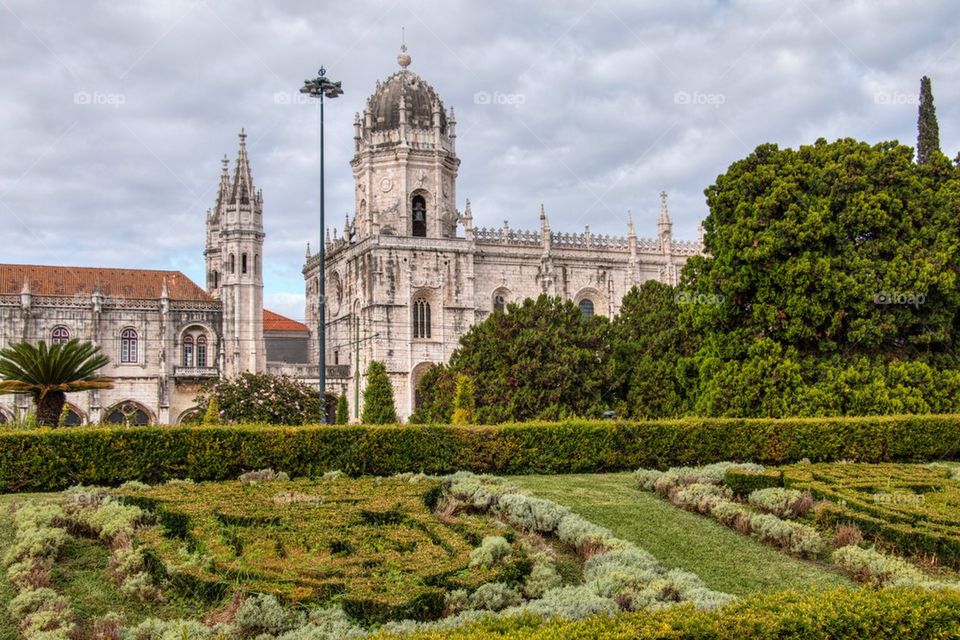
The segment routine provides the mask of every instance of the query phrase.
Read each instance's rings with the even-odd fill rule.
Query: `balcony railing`
[[[174,366],[174,378],[202,379],[219,377],[219,371],[218,367],[194,367]]]

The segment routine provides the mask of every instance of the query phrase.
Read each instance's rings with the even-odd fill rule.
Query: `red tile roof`
[[[264,308],[263,313],[263,329],[265,332],[270,331],[284,331],[309,332],[308,327],[304,324],[268,310]]]
[[[213,301],[212,297],[203,289],[179,271],[28,265],[0,264],[0,295],[18,295],[22,290],[26,279],[29,283],[30,293],[39,296],[72,296],[76,294],[90,295],[98,286],[103,296],[131,299],[148,300],[159,299],[165,281],[170,300],[191,301]]]

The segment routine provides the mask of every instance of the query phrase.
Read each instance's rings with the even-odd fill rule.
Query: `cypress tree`
[[[472,424],[475,420],[474,382],[471,377],[464,375],[460,375],[457,379],[456,390],[454,400],[454,410],[452,416],[451,423],[461,425]]]
[[[219,411],[219,407],[217,399],[215,396],[211,396],[201,422],[202,426],[212,426],[219,425],[221,421]]]
[[[940,151],[939,142],[939,132],[931,86],[930,77],[923,76],[921,80],[919,104],[918,125],[917,158],[918,164],[926,164],[930,162],[934,153]]]
[[[344,394],[339,396],[337,404],[336,415],[336,424],[347,424],[349,420],[348,415],[348,404],[346,394]]]
[[[363,403],[362,422],[366,424],[392,424],[397,422],[392,385],[387,374],[384,363],[379,361],[370,361],[367,372],[367,382],[363,397]]]

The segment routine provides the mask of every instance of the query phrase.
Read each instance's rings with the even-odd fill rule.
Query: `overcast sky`
[[[238,130],[246,127],[255,183],[264,192],[266,305],[289,316],[303,318],[302,264],[307,240],[318,236],[318,109],[299,100],[298,87],[323,64],[346,93],[327,107],[327,212],[330,226],[342,228],[344,213],[352,209],[352,121],[377,81],[393,72],[404,26],[413,69],[429,82],[458,114],[459,208],[470,198],[476,225],[537,228],[540,203],[544,203],[554,230],[624,234],[626,211],[631,208],[639,235],[654,236],[659,191],[668,190],[676,237],[694,240],[698,223],[707,213],[702,191],[733,162],[765,141],[793,147],[825,136],[915,144],[916,96],[922,74],[932,76],[943,150],[952,158],[960,148],[959,27],[955,0],[911,2],[805,0],[760,2],[566,2],[381,2],[161,0],[138,2],[0,0],[0,262],[178,269],[203,284],[204,214],[214,201],[221,156],[236,157]]]

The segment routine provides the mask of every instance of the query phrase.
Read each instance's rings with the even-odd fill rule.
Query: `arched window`
[[[192,336],[186,335],[183,340],[182,366],[187,367],[192,367],[194,360],[194,340]]]
[[[213,288],[215,289],[219,287],[219,272],[214,270],[213,275]]]
[[[120,362],[126,364],[138,363],[138,335],[136,330],[129,328],[121,331],[120,350]]]
[[[242,274],[246,274],[248,272],[248,268],[247,264],[248,262],[246,253],[244,253],[241,257],[241,272]]]
[[[426,237],[427,233],[426,212],[426,203],[424,197],[420,195],[415,195],[412,200],[412,232],[413,236],[422,237]]]
[[[494,297],[493,307],[495,312],[505,313],[506,309],[506,301],[504,295],[500,294],[496,294]]]
[[[112,424],[121,424],[129,426],[144,426],[149,424],[150,420],[149,416],[143,408],[133,402],[125,402],[116,406],[107,413],[106,422]]]
[[[64,414],[62,418],[62,424],[65,426],[80,426],[83,424],[83,420],[78,411],[68,405],[64,405]]]
[[[70,339],[70,334],[68,329],[63,326],[57,326],[52,330],[51,339],[52,344],[62,344],[68,342]]]
[[[259,276],[260,272],[260,264],[259,255],[255,253],[254,262],[254,274]]]
[[[235,256],[232,254],[230,254],[229,259],[229,270],[230,274],[234,274],[235,272]]]
[[[198,367],[207,367],[207,340],[206,336],[198,336],[196,343],[196,363]]]
[[[584,299],[579,302],[579,308],[583,319],[588,319],[594,315],[594,303],[589,299]]]
[[[427,339],[431,338],[431,313],[430,304],[422,299],[414,301],[413,308],[413,337],[420,339]]]

